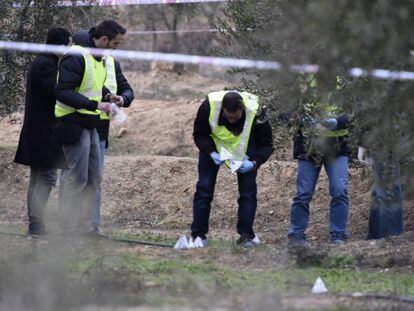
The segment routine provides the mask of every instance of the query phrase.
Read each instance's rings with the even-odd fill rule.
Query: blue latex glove
[[[244,159],[242,165],[238,170],[237,172],[241,173],[245,173],[249,172],[255,167],[255,163],[247,159]]]
[[[218,166],[222,165],[225,161],[221,161],[220,158],[220,154],[216,152],[212,152],[211,154],[210,152],[210,156],[214,163]]]
[[[313,126],[315,124],[315,120],[311,117],[308,116],[304,118],[301,121],[302,125],[309,127]]]
[[[337,126],[337,119],[335,118],[326,118],[321,121],[321,124],[330,130],[335,130]]]

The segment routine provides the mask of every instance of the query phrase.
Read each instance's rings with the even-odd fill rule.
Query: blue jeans
[[[373,174],[374,182],[372,192],[372,203],[370,211],[368,239],[380,239],[388,236],[399,235],[403,233],[403,199],[400,172],[400,167],[399,162],[395,155],[391,153],[386,159],[380,160],[374,157],[373,160]]]
[[[324,164],[329,182],[329,192],[331,197],[330,206],[330,235],[331,241],[339,239],[344,240],[348,238],[347,226],[349,213],[348,188],[348,157],[344,156],[339,156],[333,160]],[[321,167],[314,164],[314,162],[306,160],[298,160],[297,191],[292,203],[291,214],[291,227],[287,236],[305,240],[307,236],[305,232],[307,228],[309,220],[309,206],[312,199],[317,181],[320,173]]]
[[[29,232],[40,232],[44,230],[44,224],[43,220],[44,210],[50,195],[52,188],[56,185],[57,177],[57,168],[46,168],[30,167],[30,178],[27,195],[28,214],[29,222]]]
[[[95,205],[92,211],[91,220],[91,225],[92,229],[94,229],[98,228],[101,222],[101,209],[102,193],[100,185],[96,193],[96,200]],[[106,149],[106,141],[104,140],[100,142],[100,161],[102,169],[102,173],[103,172],[104,164],[104,160]]]
[[[199,179],[197,184],[193,202],[193,222],[191,226],[192,237],[200,236],[204,239],[209,229],[209,219],[211,207],[211,203],[213,199],[216,180],[219,168],[212,160],[209,156],[200,152],[198,166]],[[240,173],[237,174],[239,195],[238,204],[238,216],[237,231],[240,235],[243,234],[249,235],[253,239],[255,235],[253,230],[253,226],[257,204],[257,191],[256,178],[257,174],[252,172],[242,174]]]
[[[96,204],[96,194],[100,189],[102,177],[102,170],[99,139],[96,129],[83,129],[79,140],[74,144],[62,146],[68,168],[62,172],[61,178],[60,201],[62,217],[62,224],[64,228],[69,230],[74,229],[84,231],[90,231],[90,222],[92,211]]]

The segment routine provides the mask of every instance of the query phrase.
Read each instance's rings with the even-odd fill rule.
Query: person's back
[[[28,194],[29,230],[29,234],[41,234],[45,232],[43,221],[43,210],[49,197],[51,188],[56,184],[56,169],[65,167],[65,162],[63,158],[61,147],[56,143],[52,135],[53,130],[56,124],[56,120],[54,113],[56,98],[55,93],[59,56],[54,54],[42,54],[37,56],[30,68],[27,75],[25,110],[24,120],[18,147],[14,162],[30,166],[30,178]],[[71,34],[66,28],[53,28],[49,30],[46,42],[47,44],[62,45],[71,45]]]

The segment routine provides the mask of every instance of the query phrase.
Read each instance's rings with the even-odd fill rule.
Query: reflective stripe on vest
[[[239,92],[243,99],[246,117],[243,127],[243,131],[237,137],[224,126],[218,125],[218,122],[222,107],[222,103],[223,97],[230,91],[223,91],[221,92],[215,92],[208,94],[210,109],[209,122],[212,132],[211,136],[215,143],[217,149],[220,153],[222,147],[226,148],[233,156],[233,160],[243,160],[245,156],[247,149],[253,122],[259,107],[258,96],[245,92]],[[230,165],[227,161],[226,165]]]
[[[77,45],[75,45],[70,48],[72,49],[80,51],[83,57],[85,62],[85,66],[84,75],[82,79],[81,85],[74,90],[83,95],[89,99],[94,101],[101,102],[102,98],[102,89],[106,76],[106,71],[102,61],[98,61],[82,47]],[[76,112],[83,114],[90,115],[100,115],[100,110],[93,111],[85,109],[76,109],[61,102],[57,101],[55,107],[55,117],[61,117]]]
[[[106,65],[107,77],[106,75],[105,85],[109,90],[111,94],[117,94],[117,85],[116,74],[115,61],[113,57],[111,56],[106,56]],[[103,120],[109,120],[109,115],[103,111],[101,111],[100,115],[100,119]]]

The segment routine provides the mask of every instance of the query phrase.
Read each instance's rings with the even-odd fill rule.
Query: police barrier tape
[[[287,70],[299,73],[317,73],[320,69],[318,65],[311,64],[291,65],[285,68],[280,62],[218,57],[213,57],[178,54],[162,53],[135,51],[85,48],[91,53],[95,55],[107,55],[112,56],[117,59],[123,59],[147,61],[159,61],[176,63],[199,64],[220,67],[253,68],[264,70]],[[0,50],[10,50],[37,53],[62,54],[80,54],[80,52],[65,46],[50,45],[33,43],[16,42],[8,41],[0,41]],[[406,71],[393,71],[382,69],[367,70],[359,68],[353,68],[349,70],[349,75],[356,78],[365,77],[373,77],[378,79],[397,80],[414,80],[414,72]]]
[[[175,4],[198,3],[223,2],[227,2],[230,0],[87,0],[81,1],[83,0],[78,0],[76,1],[57,1],[56,6],[60,7],[83,6],[111,6],[134,5],[159,4]],[[22,4],[14,3],[12,7],[22,7]],[[32,3],[29,5],[33,6],[34,4]]]
[[[229,29],[217,28],[214,28],[210,29],[194,29],[172,30],[129,30],[127,31],[127,35],[144,35],[163,34],[184,33],[207,33],[205,32],[212,33],[225,32],[229,32]],[[233,32],[237,32],[239,31],[235,28],[231,28],[232,33]],[[253,31],[253,29],[247,27],[246,31]]]
[[[190,30],[154,30],[153,31],[145,30],[139,31],[135,30],[129,30],[127,31],[127,35],[144,35],[163,34],[184,33],[207,33],[205,32],[212,33],[216,33],[220,31],[219,29],[196,29]]]

